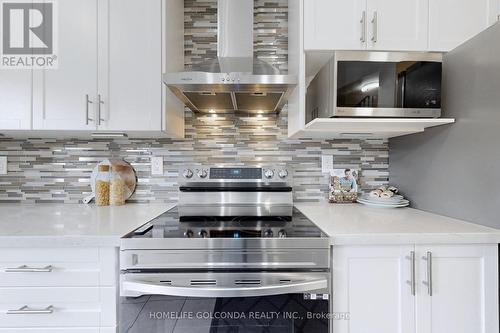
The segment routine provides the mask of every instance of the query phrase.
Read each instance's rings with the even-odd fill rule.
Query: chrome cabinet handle
[[[427,281],[423,281],[423,284],[427,286],[428,291],[428,295],[431,296],[433,295],[433,291],[432,264],[432,252],[428,251],[426,255],[427,256],[422,257],[422,259],[427,261]]]
[[[91,101],[88,94],[86,94],[86,126],[87,124],[88,126],[90,121],[94,121],[93,119],[89,117],[89,104],[93,104],[93,101]]]
[[[361,29],[361,35],[360,40],[362,43],[366,42],[366,11],[363,11],[362,14],[361,21],[360,19]]]
[[[13,310],[9,310],[5,313],[9,315],[20,314],[52,314],[54,311],[53,306],[51,305],[43,309],[32,309],[27,306],[29,305],[26,305],[18,309]]]
[[[410,280],[406,282],[410,285],[411,295],[415,296],[416,294],[416,281],[415,277],[416,277],[415,257],[415,251],[411,251],[409,257],[407,257],[411,262],[411,266],[410,271],[411,269],[410,276]]]
[[[101,125],[101,122],[105,120],[101,116],[101,105],[105,103],[104,102],[102,99],[100,94],[98,94],[98,125]]]
[[[376,10],[373,15],[373,18],[371,22],[373,26],[373,34],[371,40],[374,43],[376,43],[378,39],[378,14]]]
[[[48,273],[52,272],[54,266],[50,265],[40,268],[34,267],[30,267],[26,265],[23,265],[15,268],[6,268],[4,271],[8,273],[20,273],[24,272],[35,273]]]

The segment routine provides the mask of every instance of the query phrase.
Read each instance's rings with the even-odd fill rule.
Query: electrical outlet
[[[321,163],[322,173],[330,173],[331,170],[333,170],[333,155],[322,155],[321,158]]]
[[[163,175],[163,157],[161,156],[152,156],[151,159],[151,174],[154,175]]]
[[[6,175],[7,173],[7,157],[5,156],[0,156],[0,175]]]

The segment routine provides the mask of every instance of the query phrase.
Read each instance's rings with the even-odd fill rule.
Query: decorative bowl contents
[[[357,202],[366,205],[375,207],[392,208],[396,208],[405,207],[409,206],[409,201],[399,194],[398,188],[393,186],[382,186],[377,189],[370,192],[371,193],[361,195],[357,200]]]
[[[98,206],[105,206],[109,205],[110,186],[109,171],[109,165],[98,165],[98,173],[95,182],[95,201]]]
[[[112,165],[112,172],[110,184],[110,205],[115,205],[113,206],[121,205],[125,204],[125,192],[126,188],[125,179],[121,176],[127,171],[127,167],[123,165],[118,165],[114,164],[116,165]]]

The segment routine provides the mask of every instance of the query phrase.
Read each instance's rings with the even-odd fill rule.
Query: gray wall
[[[389,140],[390,152],[390,183],[398,185],[411,201],[413,207],[489,226],[500,228],[500,179],[499,175],[500,159],[500,25],[499,23],[451,52],[444,59],[443,102],[444,117],[455,117],[457,123],[428,130],[424,133]]]

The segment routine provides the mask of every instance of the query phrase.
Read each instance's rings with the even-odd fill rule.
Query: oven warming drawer
[[[236,269],[257,270],[297,269],[304,270],[327,270],[329,267],[329,251],[321,249],[288,249],[284,250],[274,249],[265,249],[263,250],[133,250],[121,251],[120,256],[120,265],[122,270],[165,270],[178,269],[217,270],[232,270]]]

